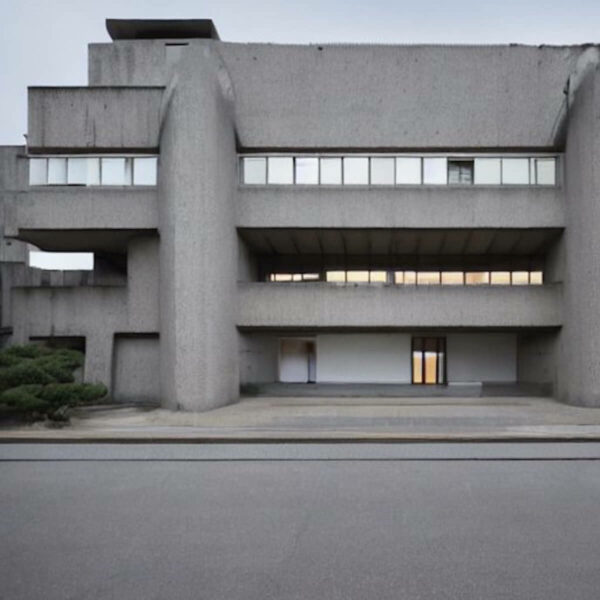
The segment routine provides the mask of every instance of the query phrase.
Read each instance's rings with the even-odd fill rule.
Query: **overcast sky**
[[[0,144],[24,144],[23,134],[26,130],[26,90],[28,85],[85,85],[87,81],[87,44],[91,42],[110,42],[105,26],[105,18],[213,18],[222,40],[235,42],[314,43],[322,42],[387,43],[476,43],[574,44],[600,42],[600,0],[247,0],[1,0],[0,43]]]

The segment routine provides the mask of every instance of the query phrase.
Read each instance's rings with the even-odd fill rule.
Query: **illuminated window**
[[[395,271],[394,274],[394,283],[398,285],[400,285],[404,284],[404,272],[402,271]]]
[[[279,273],[274,275],[274,281],[279,282],[287,282],[292,281],[292,275],[290,274],[285,274]]]
[[[347,282],[358,283],[369,283],[369,271],[347,271],[346,275],[347,277]]]
[[[489,284],[489,272],[466,272],[465,275],[465,283],[468,285],[480,285]]]
[[[370,271],[370,276],[369,274],[370,282],[373,283],[387,283],[387,272],[385,271]]]
[[[444,285],[464,285],[464,272],[441,272],[441,283]]]
[[[511,285],[511,273],[504,271],[495,271],[491,273],[491,278],[490,280],[492,285]]]
[[[101,163],[101,167],[102,185],[125,185],[128,183],[126,179],[127,175],[126,170],[126,162],[125,158],[102,158]]]
[[[539,185],[556,185],[556,162],[554,158],[535,158],[536,170],[536,183]]]
[[[414,337],[412,340],[412,384],[444,384],[446,381],[446,361],[445,338],[437,337]]]
[[[426,272],[422,271],[417,273],[417,285],[436,285],[440,284],[440,272]]]
[[[157,184],[157,159],[154,157],[135,157],[133,160],[133,185],[147,185],[152,186]]]
[[[326,276],[326,281],[329,282],[345,282],[346,280],[346,275],[345,271],[327,271]]]
[[[543,273],[540,271],[535,271],[530,273],[530,284],[533,285],[542,285],[543,283]]]
[[[404,274],[404,284],[411,285],[415,285],[416,283],[416,272],[414,271],[405,271]]]
[[[516,271],[512,273],[512,285],[529,285],[529,272],[525,271]]]

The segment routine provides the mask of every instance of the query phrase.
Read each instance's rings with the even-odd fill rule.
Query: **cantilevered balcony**
[[[317,283],[239,283],[239,303],[238,326],[243,329],[266,328],[377,328],[385,329],[426,327],[463,328],[550,328],[561,326],[561,284],[525,287],[513,286],[474,286],[470,287],[341,285]]]

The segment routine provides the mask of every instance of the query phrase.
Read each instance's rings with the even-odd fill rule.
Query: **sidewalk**
[[[549,398],[533,397],[384,398],[380,397],[262,397],[243,399],[238,403],[203,413],[190,413],[135,407],[97,407],[76,410],[70,425],[61,429],[49,428],[43,424],[0,429],[0,442],[84,442],[89,441],[144,442],[205,442],[228,441],[232,442],[323,441],[455,441],[600,440],[600,409],[581,408],[564,405]]]

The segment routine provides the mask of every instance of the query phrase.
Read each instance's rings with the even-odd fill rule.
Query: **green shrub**
[[[102,384],[76,383],[53,383],[43,387],[40,396],[42,399],[54,406],[66,405],[73,406],[80,404],[93,402],[107,395],[107,388]]]
[[[36,358],[50,353],[53,351],[44,346],[36,344],[29,344],[27,345],[18,345],[12,346],[3,351],[4,354],[19,358]]]
[[[52,407],[49,403],[39,397],[39,393],[43,390],[43,385],[23,385],[4,391],[0,396],[0,403],[17,412],[34,412],[45,413]]]
[[[31,362],[33,361],[24,361],[21,363],[13,366],[0,368],[0,392],[5,390],[25,384],[40,384],[45,385],[53,382],[56,380],[45,371]]]
[[[0,368],[4,367],[13,366],[21,362],[20,358],[12,354],[8,353],[4,351],[0,353]]]

